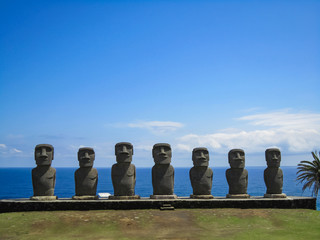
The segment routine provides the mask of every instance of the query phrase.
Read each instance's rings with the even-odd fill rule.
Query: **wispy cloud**
[[[10,154],[9,155],[11,154],[22,153],[22,150],[19,150],[19,149],[8,146],[5,144],[0,144],[0,152],[1,154],[6,156],[6,155]]]
[[[12,150],[12,152],[17,153],[22,153],[22,151],[18,149],[14,148],[10,150]]]
[[[0,144],[0,148],[4,149],[8,147],[4,144]]]
[[[175,131],[180,128],[184,126],[183,124],[179,122],[165,121],[142,121],[144,122],[129,123],[127,126],[131,128],[139,128],[146,129],[152,132],[152,133],[159,134],[166,133],[170,132]]]
[[[186,135],[179,138],[179,143],[177,147],[182,150],[190,150],[194,147],[199,146],[205,146],[210,147],[218,151],[227,151],[233,148],[243,148],[249,152],[256,152],[265,150],[266,148],[276,146],[291,152],[296,152],[311,151],[320,146],[320,114],[308,113],[291,113],[287,110],[268,113],[243,116],[237,119],[239,121],[244,121],[248,124],[260,128],[251,130],[234,129],[232,131],[219,131],[215,133],[203,135],[191,134]]]
[[[259,126],[274,127],[278,127],[284,129],[298,129],[313,128],[320,129],[320,114],[308,113],[290,113],[288,109],[283,111],[279,111],[270,113],[251,115],[240,117],[239,120],[249,121],[251,125]]]

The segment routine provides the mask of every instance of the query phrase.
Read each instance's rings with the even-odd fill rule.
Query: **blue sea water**
[[[28,198],[33,195],[31,175],[31,168],[0,168],[0,181],[1,185],[0,190],[0,199]],[[56,179],[55,195],[61,198],[71,198],[75,193],[74,173],[77,168],[57,168]],[[296,183],[296,167],[282,167],[284,178],[283,192],[290,196],[311,196],[311,191],[306,190],[303,194],[302,191],[302,185]],[[263,172],[266,167],[246,167],[249,173],[248,180],[248,193],[252,196],[263,196],[266,190],[263,178]],[[189,178],[189,168],[175,168],[175,181],[174,190],[175,194],[181,197],[186,197],[193,193]],[[150,168],[137,168],[136,179],[136,187],[135,192],[142,197],[149,197],[152,193],[151,170]],[[225,171],[228,167],[218,167],[213,169],[213,183],[212,192],[213,196],[220,196],[224,197],[228,192],[228,185],[225,176]],[[98,168],[99,179],[97,191],[98,193],[105,192],[113,194],[113,188],[111,180],[111,168]],[[320,210],[320,198],[317,199],[317,209]]]

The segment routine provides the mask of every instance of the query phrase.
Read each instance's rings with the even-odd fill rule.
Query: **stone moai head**
[[[117,163],[128,163],[132,162],[133,149],[133,145],[131,143],[127,142],[120,142],[115,145],[115,151],[116,159]]]
[[[37,146],[36,144],[34,156],[35,154],[35,159],[37,166],[50,166],[54,157],[54,149],[52,145],[48,144],[40,144],[38,145]]]
[[[272,168],[276,168],[280,167],[281,157],[281,153],[279,149],[277,148],[268,148],[270,149],[266,149],[265,153],[265,157],[267,162],[267,166]]]
[[[234,168],[241,169],[245,167],[245,154],[243,150],[241,149],[233,149],[229,151],[228,156],[228,160],[231,168]]]
[[[194,148],[192,152],[192,157],[193,165],[196,167],[208,167],[209,165],[209,153],[207,149],[208,148],[200,147],[198,148]]]
[[[166,143],[158,143],[153,146],[152,153],[154,160],[155,164],[170,164],[171,162],[172,152],[170,144]]]
[[[93,167],[93,165],[95,158],[95,153],[93,149],[94,148],[86,147],[82,147],[84,148],[79,148],[78,153],[78,159],[80,168],[82,167],[86,168],[87,167]]]

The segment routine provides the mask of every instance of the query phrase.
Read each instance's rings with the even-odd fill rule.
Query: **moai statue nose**
[[[163,147],[161,147],[160,150],[160,155],[166,155],[166,154]]]
[[[124,144],[122,150],[123,153],[127,153],[128,151],[127,152],[127,148]]]
[[[278,160],[278,157],[277,157],[276,153],[274,153],[272,159],[274,160]]]
[[[205,159],[206,158],[203,152],[201,150],[200,155],[201,160],[202,159]]]
[[[84,159],[90,159],[89,153],[87,152],[85,152],[83,158]]]
[[[40,157],[44,158],[47,157],[48,157],[46,150],[46,148],[44,147],[42,148],[41,149],[41,153]]]

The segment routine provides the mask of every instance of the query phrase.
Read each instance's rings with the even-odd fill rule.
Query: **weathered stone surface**
[[[211,195],[190,195],[190,198],[195,199],[213,199],[214,198],[213,195],[209,194]]]
[[[30,200],[45,201],[57,200],[58,199],[57,196],[33,196],[29,198],[31,199]]]
[[[153,148],[152,152],[155,164],[152,169],[152,173],[153,197],[156,195],[174,195],[174,169],[172,165],[170,165],[171,161],[172,153],[171,147],[169,144],[165,143],[158,143],[153,146]]]
[[[189,176],[193,190],[193,193],[192,198],[208,198],[206,197],[201,197],[202,195],[207,196],[212,196],[209,198],[214,198],[211,194],[212,184],[213,173],[212,169],[208,167],[209,163],[209,153],[207,149],[205,148],[194,148],[192,154],[192,158],[194,167],[191,168],[189,172]]]
[[[248,194],[227,194],[226,197],[229,198],[250,198],[250,195]]]
[[[94,198],[96,197],[96,193],[98,180],[98,173],[97,169],[93,168],[93,166],[95,158],[95,153],[93,148],[88,147],[84,147],[79,149],[78,154],[78,159],[80,168],[75,171],[75,190],[76,196],[85,196],[81,198],[73,198],[76,199],[86,199],[85,195],[86,196],[90,196]]]
[[[73,196],[72,199],[75,200],[96,200],[100,198],[98,196],[88,195],[83,195],[81,196]]]
[[[136,173],[136,169],[134,164],[131,164],[132,160],[133,152],[133,144],[126,142],[120,142],[115,145],[115,151],[116,159],[117,163],[112,166],[111,174],[114,191],[114,196],[110,196],[109,199],[136,199],[140,196],[135,195]]]
[[[109,199],[112,200],[129,200],[140,199],[140,196],[139,195],[127,196],[116,196],[113,195],[109,196]]]
[[[282,191],[283,187],[283,173],[280,167],[281,157],[281,153],[279,149],[275,148],[270,148],[265,151],[265,156],[267,164],[268,167],[265,169],[264,174],[264,179],[267,189],[265,197],[283,197]]]
[[[243,197],[248,195],[249,196],[247,193],[248,179],[248,172],[245,168],[244,170],[245,164],[245,154],[243,150],[241,149],[233,149],[229,151],[228,156],[228,160],[231,167],[232,168],[230,168],[226,170],[226,176],[229,187],[229,193],[226,197],[235,197],[239,196],[239,198],[243,198]]]
[[[177,199],[177,196],[174,194],[170,194],[172,195],[150,195],[150,199]]]
[[[280,194],[264,194],[264,197],[267,198],[285,198],[288,196],[286,194],[282,193]]]
[[[120,210],[137,209],[158,209],[165,204],[169,204],[175,208],[240,208],[244,209],[257,208],[271,208],[294,209],[298,208],[303,209],[316,209],[316,198],[308,197],[295,197],[289,196],[286,198],[273,198],[253,197],[246,199],[235,199],[219,197],[215,197],[214,199],[191,199],[187,198],[169,199],[155,199],[143,198],[136,200],[87,200],[89,201],[81,200],[62,199],[51,201],[33,201],[26,199],[20,199],[0,200],[0,212],[13,212],[38,211],[89,210],[99,210],[116,209]]]
[[[50,166],[54,157],[54,149],[52,145],[46,144],[40,144],[35,147],[35,159],[37,167],[32,169],[32,177],[33,191],[34,195],[33,196],[33,200],[35,200],[37,196],[54,196],[54,192],[56,177],[56,170]]]

